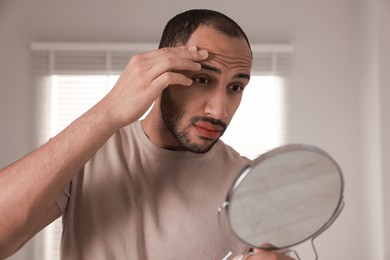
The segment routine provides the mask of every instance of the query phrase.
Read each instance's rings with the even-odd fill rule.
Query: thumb
[[[268,248],[270,249],[263,249],[253,248],[253,253],[256,254],[263,254],[267,255],[268,254],[272,254],[274,253],[279,255],[283,255],[290,256],[291,249],[287,248],[288,249],[284,249],[274,250],[277,248],[273,247]]]
[[[233,258],[233,260],[244,260],[245,259],[245,255],[241,254],[242,255],[238,255]]]

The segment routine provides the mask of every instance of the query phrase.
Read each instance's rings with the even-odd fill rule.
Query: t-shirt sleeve
[[[62,213],[63,215],[66,210],[70,197],[70,185],[72,184],[69,184],[66,188],[60,195],[56,201],[57,206],[58,206],[61,211],[61,215]]]

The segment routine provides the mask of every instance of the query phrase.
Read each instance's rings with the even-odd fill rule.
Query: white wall
[[[389,62],[389,51],[384,49],[382,34],[386,32],[387,23],[381,19],[388,19],[390,15],[383,15],[382,10],[389,12],[390,5],[384,1],[367,1],[365,4],[366,11],[365,36],[363,41],[365,60],[363,78],[364,84],[361,89],[360,104],[361,125],[360,126],[362,138],[362,166],[365,174],[364,179],[367,196],[365,200],[367,204],[367,225],[366,241],[372,245],[370,259],[388,259],[390,255],[389,252],[385,252],[385,243],[390,233],[385,230],[385,222],[386,216],[385,211],[389,209],[388,203],[389,194],[385,194],[386,167],[389,169],[384,155],[386,154],[384,150],[389,141],[387,132],[384,127],[386,123],[385,113],[387,104],[384,102],[386,97],[388,100],[389,94],[386,90],[383,72],[385,59]],[[387,34],[387,41],[390,39]],[[388,85],[389,79],[386,80]]]
[[[381,148],[379,153],[381,157],[381,182],[377,182],[383,185],[381,186],[382,198],[381,200],[383,209],[383,217],[384,221],[383,226],[384,237],[383,246],[385,251],[384,254],[384,259],[390,259],[390,249],[389,245],[390,241],[390,222],[388,221],[390,218],[390,191],[387,186],[390,182],[390,178],[389,174],[390,170],[390,162],[389,158],[390,152],[390,118],[388,114],[390,110],[390,106],[389,102],[390,98],[390,91],[389,87],[390,79],[390,75],[389,71],[390,65],[390,53],[389,49],[390,43],[390,32],[389,28],[390,20],[390,0],[382,0],[376,2],[377,19],[378,37],[378,47],[377,51],[378,63],[378,83],[380,102],[380,106],[379,110],[380,114],[380,127],[381,131],[380,136],[380,140]]]
[[[293,0],[213,1],[201,0],[194,2],[168,0],[164,1],[136,0],[129,1],[119,0],[106,1],[100,0],[67,1],[39,0],[32,1],[14,0],[0,0],[0,76],[1,80],[0,95],[0,167],[5,166],[34,148],[33,132],[34,126],[34,100],[30,74],[31,70],[29,44],[33,41],[94,41],[135,42],[158,41],[163,27],[167,20],[176,13],[191,8],[209,8],[219,10],[236,19],[246,32],[253,43],[293,43],[295,48],[292,83],[289,92],[289,141],[315,144],[325,149],[338,161],[344,172],[346,185],[345,195],[346,207],[334,225],[317,240],[317,246],[321,259],[374,259],[379,260],[390,259],[390,249],[383,246],[390,240],[390,224],[383,221],[390,216],[389,205],[390,195],[385,186],[390,180],[383,172],[390,171],[390,163],[384,155],[390,154],[390,122],[384,111],[389,111],[389,75],[384,71],[390,67],[390,40],[388,26],[390,18],[390,0]],[[11,259],[30,259],[35,247],[31,243]],[[303,246],[304,254],[310,259],[311,251]]]

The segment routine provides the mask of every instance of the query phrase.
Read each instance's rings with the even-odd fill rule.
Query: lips
[[[202,137],[209,139],[216,139],[220,137],[224,130],[225,129],[221,126],[215,125],[211,123],[205,122],[198,122],[194,124],[194,126],[198,134]]]

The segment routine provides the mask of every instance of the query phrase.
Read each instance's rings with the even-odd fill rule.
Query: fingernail
[[[199,50],[199,55],[203,57],[207,57],[208,55],[208,51],[203,49]]]
[[[188,78],[187,82],[187,86],[192,86],[193,82],[193,80]]]
[[[190,51],[196,51],[197,50],[197,46],[189,46],[188,49]]]

